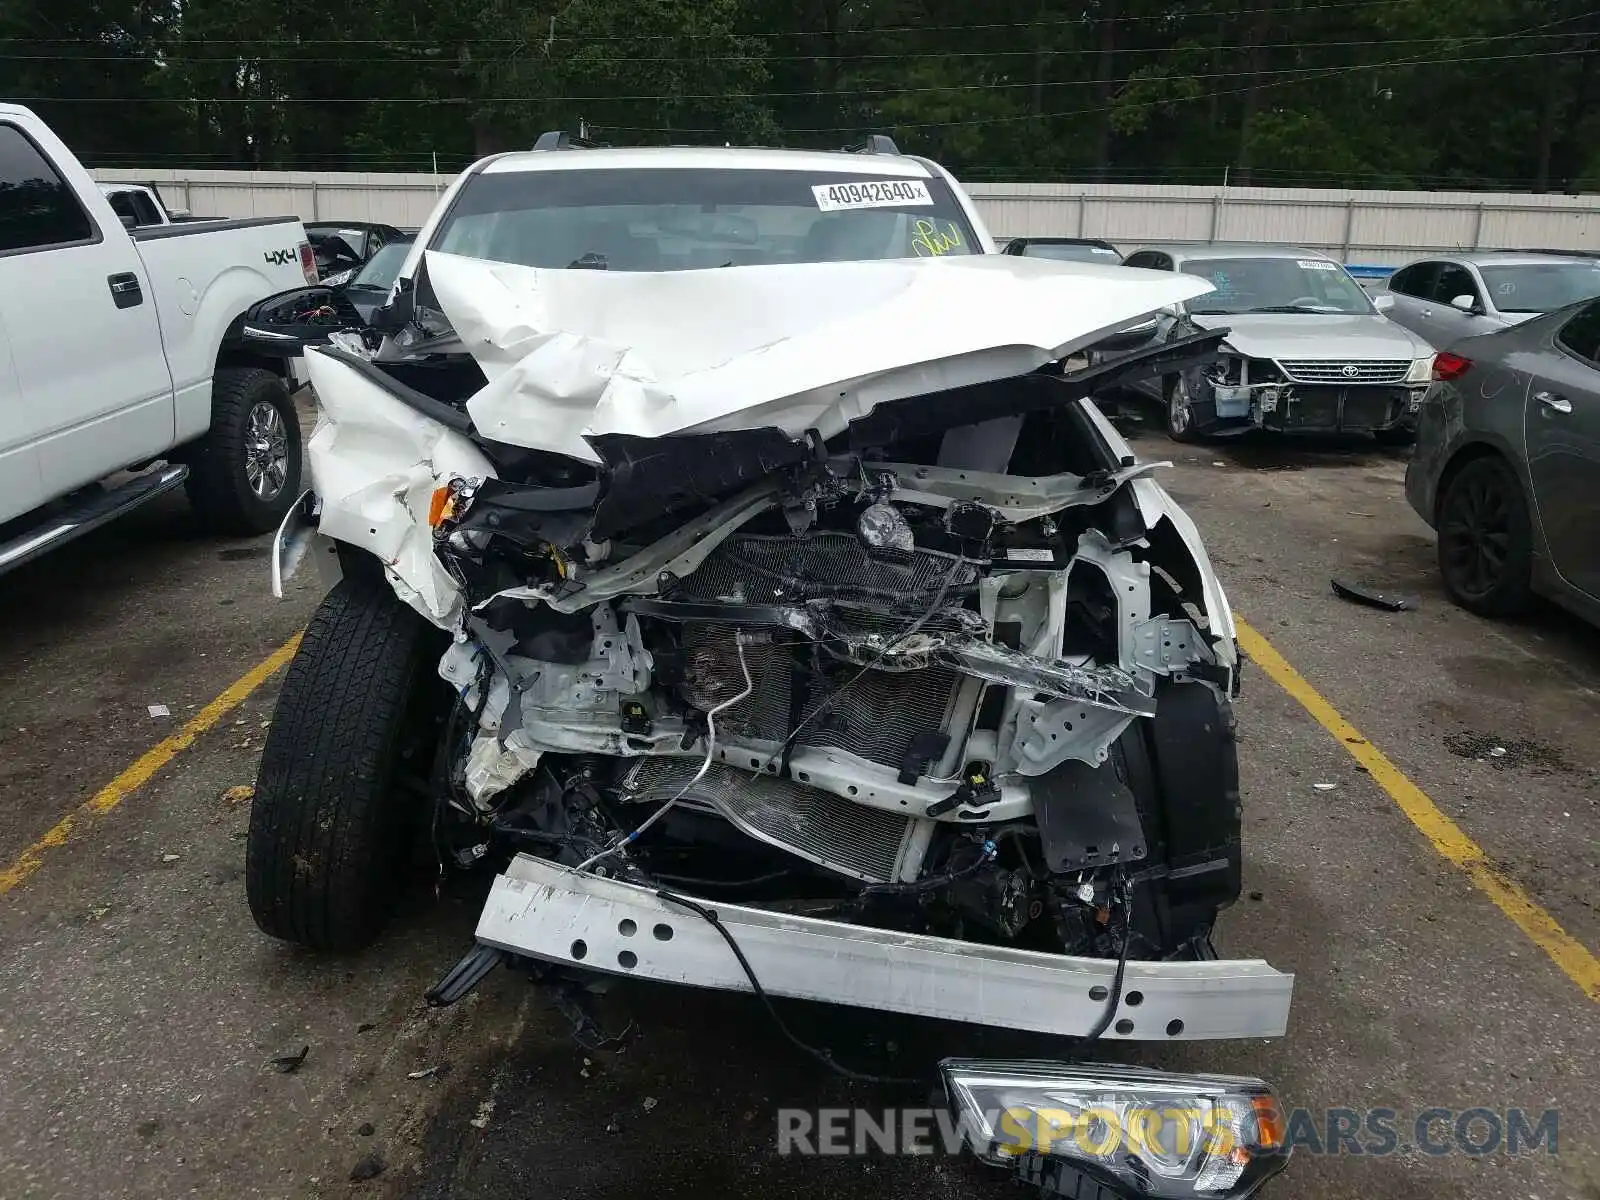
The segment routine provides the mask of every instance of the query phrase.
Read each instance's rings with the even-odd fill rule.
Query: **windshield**
[[[544,268],[583,268],[628,271],[669,271],[716,267],[964,255],[982,252],[961,209],[945,182],[937,178],[876,178],[853,173],[752,169],[568,169],[555,171],[484,173],[472,177],[458,195],[429,244],[435,249],[465,256]]]
[[[349,281],[347,287],[386,291],[393,283],[407,256],[411,244],[409,240],[390,242],[378,250]]]
[[[1366,314],[1374,311],[1363,289],[1337,264],[1328,260],[1281,258],[1239,258],[1192,259],[1181,263],[1180,271],[1209,280],[1217,289],[1215,293],[1198,297],[1187,304],[1191,314],[1290,313],[1319,313]]]
[[[1600,262],[1590,263],[1573,262],[1491,266],[1481,266],[1480,270],[1494,307],[1501,312],[1543,313],[1600,295]]]
[[[1048,259],[1059,261],[1092,262],[1114,265],[1122,263],[1122,255],[1110,248],[1078,243],[1047,243],[1031,242],[1024,245],[1022,256]]]

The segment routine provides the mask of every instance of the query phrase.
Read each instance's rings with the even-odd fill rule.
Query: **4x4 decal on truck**
[[[264,259],[269,265],[281,266],[297,260],[298,256],[294,248],[270,250],[264,253]]]

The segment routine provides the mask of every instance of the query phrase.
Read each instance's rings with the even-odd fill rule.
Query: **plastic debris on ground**
[[[1337,785],[1331,782],[1317,782],[1312,785],[1317,791],[1330,791],[1335,789]]]
[[[1389,611],[1407,611],[1417,608],[1419,598],[1411,595],[1386,591],[1352,583],[1335,578],[1330,581],[1335,595],[1345,600]]]
[[[278,1055],[269,1060],[269,1065],[278,1073],[287,1074],[295,1072],[305,1061],[309,1053],[309,1044],[303,1046],[297,1051]]]
[[[151,704],[146,707],[151,718],[167,718],[171,715],[169,707],[164,704]]]

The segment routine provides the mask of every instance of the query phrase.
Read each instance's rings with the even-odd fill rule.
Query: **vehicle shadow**
[[[83,625],[116,618],[123,601],[185,573],[187,564],[203,554],[205,548],[238,545],[235,540],[219,538],[202,530],[181,494],[164,497],[56,549],[8,573],[0,590],[0,658],[9,650],[35,646],[44,641],[73,636]]]

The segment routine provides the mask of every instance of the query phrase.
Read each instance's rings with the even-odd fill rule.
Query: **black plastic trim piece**
[[[1146,857],[1146,843],[1133,793],[1108,762],[1096,767],[1071,758],[1038,778],[1032,788],[1045,865],[1055,873],[1141,861]]]

